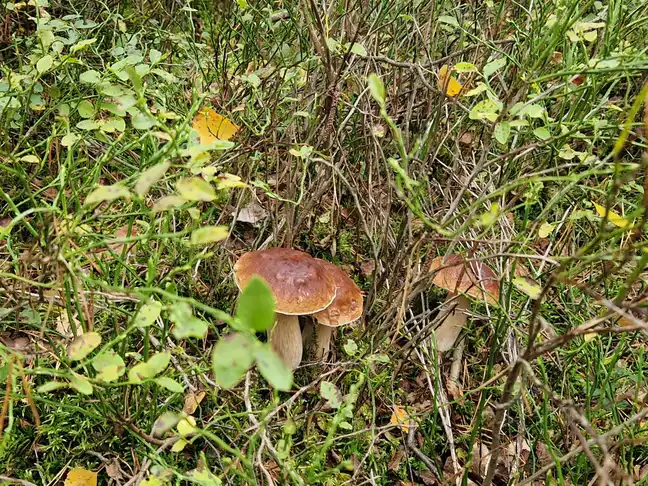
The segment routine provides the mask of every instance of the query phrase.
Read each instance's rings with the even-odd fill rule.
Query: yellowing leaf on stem
[[[625,218],[614,212],[615,211],[608,210],[607,211],[605,207],[593,202],[593,204],[598,215],[603,218],[607,218],[608,221],[618,227],[624,229],[629,229],[633,226],[632,223]]]
[[[415,427],[414,423],[405,409],[399,405],[395,405],[390,421],[390,424],[398,426],[405,432],[409,432],[410,427]]]
[[[555,226],[552,224],[545,222],[540,226],[538,233],[539,238],[545,238],[549,236],[553,231]]]
[[[87,470],[78,468],[79,469],[73,469],[69,471],[63,486],[97,486],[97,473],[92,471]]]
[[[209,144],[215,141],[222,140],[227,141],[237,133],[240,127],[233,123],[228,119],[218,114],[213,108],[203,108],[194,118],[192,122],[192,127],[199,135],[201,144]]]
[[[445,92],[448,96],[454,97],[458,95],[463,88],[462,84],[454,77],[450,76],[450,71],[447,65],[443,65],[439,70],[438,75],[438,85],[439,89]]]

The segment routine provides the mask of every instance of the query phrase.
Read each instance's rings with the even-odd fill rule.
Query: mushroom
[[[452,311],[448,313],[435,332],[438,350],[444,352],[452,348],[466,321],[466,311],[469,305],[469,301],[466,295],[494,304],[499,300],[499,284],[496,274],[486,265],[478,261],[466,262],[461,255],[449,254],[444,257],[438,257],[433,260],[430,266],[430,271],[436,272],[433,283],[439,287],[449,291],[445,302],[453,301],[456,305]]]
[[[277,320],[271,331],[270,340],[274,349],[291,369],[296,369],[302,359],[303,347],[298,316],[316,313],[328,307],[336,296],[336,285],[333,278],[318,261],[306,253],[298,250],[282,248],[272,248],[263,250],[249,252],[241,256],[234,266],[234,280],[239,289],[243,290],[251,278],[255,276],[262,278],[268,285],[274,295]]]
[[[330,346],[331,335],[334,328],[353,322],[361,317],[363,310],[363,299],[361,291],[352,279],[346,275],[344,271],[334,264],[318,259],[320,263],[325,269],[328,274],[332,276],[337,288],[336,296],[332,303],[325,309],[314,314],[313,317],[317,322],[316,329],[316,356],[317,360],[323,360],[326,356],[329,350]]]

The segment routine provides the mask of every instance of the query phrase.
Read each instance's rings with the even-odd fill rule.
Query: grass
[[[99,472],[99,483],[159,485],[184,481],[208,484],[441,484],[441,479],[467,484],[648,484],[645,339],[646,183],[645,89],[648,8],[641,1],[449,2],[400,1],[316,2],[44,2],[37,8],[17,2],[0,6],[0,379],[3,402],[0,424],[0,481],[54,485],[75,466]],[[330,363],[303,362],[289,392],[279,392],[254,368],[231,390],[215,385],[211,350],[232,327],[238,293],[231,276],[232,265],[243,252],[267,246],[294,246],[344,267],[365,293],[363,322],[339,330]],[[447,292],[433,287],[428,270],[431,259],[453,251],[486,263],[501,277],[499,304],[471,303],[469,322],[453,352],[438,354],[431,335]],[[126,377],[102,380],[95,353],[72,361],[67,348],[81,331],[102,336],[98,350],[113,351],[123,373],[158,353],[170,353],[170,364],[159,374],[175,381],[182,394],[151,380],[136,384]],[[229,144],[191,155],[184,150],[196,143],[190,122],[205,105],[242,127]],[[193,175],[207,179],[215,193],[212,201],[170,200],[168,211],[153,212],[154,202],[177,193],[178,181]],[[191,232],[205,225],[226,226],[229,237],[215,244],[191,245]],[[153,298],[164,306],[160,316],[145,329],[134,325],[143,305]],[[442,65],[450,65],[464,90],[453,98],[437,75]],[[140,196],[134,188],[146,170],[164,163],[170,167]],[[194,316],[206,325],[204,337],[178,338],[174,331]],[[189,436],[173,424],[184,411],[196,421]],[[262,216],[245,222],[240,213],[261,206]],[[334,404],[321,383],[339,392],[342,402]],[[239,176],[246,187],[226,187],[232,175]],[[393,423],[395,409],[413,426]],[[160,434],[160,416],[172,423]],[[70,386],[48,391],[50,381]]]

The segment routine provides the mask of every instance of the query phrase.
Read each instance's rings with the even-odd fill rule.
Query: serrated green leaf
[[[226,389],[230,389],[240,381],[252,364],[254,360],[254,350],[256,343],[253,338],[245,334],[239,333],[232,333],[220,339],[214,348],[212,355],[212,362],[215,380],[218,385]]]
[[[323,381],[320,386],[320,392],[321,396],[325,399],[330,407],[334,409],[337,409],[341,407],[343,400],[342,394],[333,383],[327,381]]]
[[[184,386],[172,379],[164,376],[155,379],[154,382],[160,386],[174,393],[184,393]]]
[[[76,337],[70,344],[67,349],[68,356],[70,360],[75,361],[82,360],[101,344],[102,339],[100,334],[96,332],[89,332]]]
[[[293,375],[292,370],[288,367],[277,353],[267,344],[263,344],[258,346],[254,354],[259,371],[272,387],[281,391],[289,391],[293,382]]]
[[[162,304],[159,302],[152,299],[145,304],[141,307],[135,318],[134,323],[137,327],[141,328],[145,328],[150,326],[155,323],[161,312],[162,308]]]
[[[226,239],[229,234],[229,226],[207,226],[199,228],[193,231],[191,235],[190,242],[193,245],[202,245],[214,243]]]
[[[88,379],[82,376],[77,374],[73,374],[70,378],[69,386],[76,391],[82,394],[87,395],[91,395],[93,392],[93,388],[92,384],[88,380]]]
[[[112,201],[121,198],[130,198],[130,191],[124,186],[118,183],[110,186],[100,186],[93,190],[87,197],[83,205],[90,205],[100,203],[106,201]]]
[[[276,318],[275,313],[275,303],[273,294],[266,282],[257,277],[253,277],[242,292],[239,298],[236,314],[237,319],[248,329],[256,331],[264,331],[270,328],[274,323]]]
[[[191,177],[179,180],[176,185],[176,190],[178,191],[179,195],[190,201],[212,201],[217,197],[214,189],[210,183],[199,177]]]

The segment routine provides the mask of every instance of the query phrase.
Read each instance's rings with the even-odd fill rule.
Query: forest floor
[[[81,486],[142,484],[459,485],[648,485],[648,389],[646,280],[648,200],[647,3],[639,0],[459,1],[358,0],[306,1],[109,0],[105,2],[31,0],[0,5],[0,484]],[[293,247],[340,266],[362,289],[364,309],[360,320],[335,330],[332,351],[323,362],[315,359],[308,338],[302,363],[293,373],[275,359],[266,342],[264,304],[250,293],[240,301],[232,267],[244,252],[273,247]],[[497,295],[460,297],[436,284],[438,256],[461,254],[471,275],[480,264],[491,269]],[[462,333],[441,333],[451,303],[468,302],[464,312],[454,310]],[[255,347],[253,355],[232,347],[241,340]],[[313,326],[310,318],[302,317],[304,332]]]

